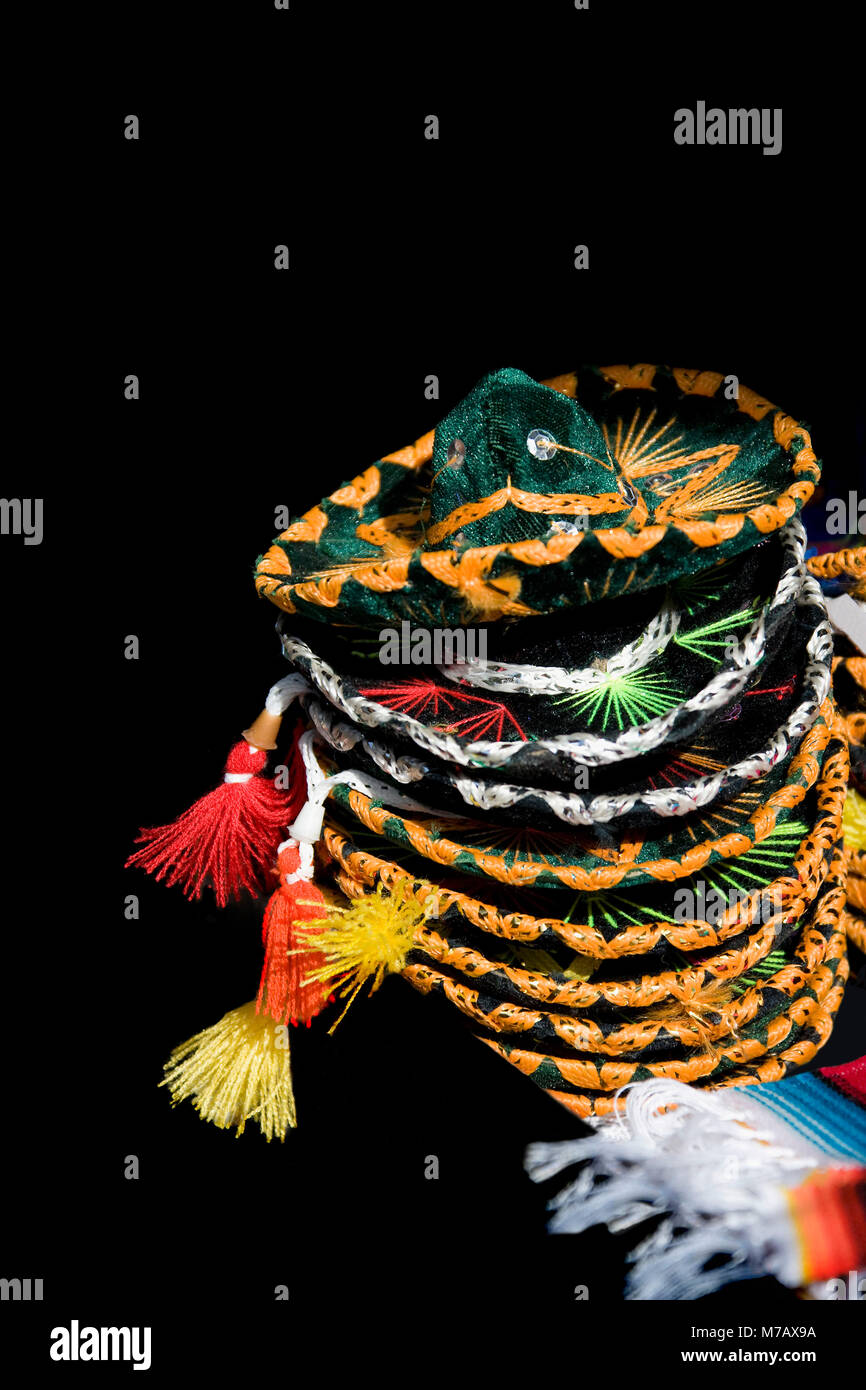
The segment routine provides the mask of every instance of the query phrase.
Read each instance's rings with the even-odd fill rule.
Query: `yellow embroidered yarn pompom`
[[[202,1117],[221,1128],[236,1126],[240,1136],[247,1122],[255,1119],[268,1142],[276,1135],[282,1142],[288,1128],[297,1126],[292,1085],[288,1029],[265,1014],[257,1014],[255,1001],[226,1014],[218,1023],[187,1040],[171,1053],[161,1085],[169,1086],[173,1105],[188,1098]]]
[[[333,1032],[366,981],[371,980],[370,994],[378,989],[386,975],[402,971],[414,943],[415,928],[426,918],[425,909],[413,896],[407,883],[401,880],[389,894],[379,882],[375,893],[352,900],[347,907],[331,906],[326,917],[297,929],[298,950],[321,952],[326,962],[307,974],[303,983],[333,984],[348,1002],[340,1017],[329,1031]]]
[[[845,847],[850,850],[861,851],[866,850],[866,799],[855,790],[849,787],[846,798],[842,822]]]

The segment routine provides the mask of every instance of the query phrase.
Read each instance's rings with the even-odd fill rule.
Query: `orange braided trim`
[[[811,1059],[829,1037],[849,973],[844,931],[833,932],[828,943],[839,960],[835,972],[824,966],[815,987],[820,997],[803,996],[768,1024],[766,1046],[757,1039],[737,1040],[731,1046],[675,1062],[584,1062],[513,1048],[508,1052],[498,1040],[475,1034],[478,1039],[528,1077],[546,1063],[551,1063],[567,1082],[586,1092],[613,1091],[631,1083],[637,1071],[690,1084],[706,1078],[724,1060],[733,1060],[741,1065],[718,1082],[708,1084],[707,1089],[780,1079],[791,1065],[800,1065]],[[610,1098],[582,1095],[550,1090],[549,1094],[579,1115],[610,1114],[613,1107]],[[819,1034],[818,1042],[797,1037],[806,1026]],[[788,1047],[770,1057],[767,1052],[785,1042],[795,1034]]]
[[[860,951],[866,953],[866,918],[848,910],[844,910],[841,919],[841,923],[846,932],[848,939],[858,947]]]
[[[439,985],[446,998],[477,1025],[513,1035],[530,1032],[545,1020],[564,1044],[578,1052],[614,1056],[647,1048],[662,1032],[674,1036],[684,1047],[701,1048],[735,1034],[754,1020],[764,1002],[764,991],[772,987],[792,998],[806,988],[828,991],[834,974],[825,979],[825,962],[830,959],[842,933],[827,938],[815,925],[806,925],[796,951],[797,963],[787,964],[770,977],[744,991],[735,1001],[713,1003],[711,995],[683,991],[676,999],[682,1012],[663,1018],[646,1017],[605,1034],[595,1021],[530,1009],[508,1000],[490,1010],[483,1008],[479,992],[423,964],[409,964],[401,974],[421,993],[428,994]],[[841,885],[827,892],[832,904],[827,910],[840,914],[844,904],[844,889]]]
[[[832,1032],[836,1014],[841,1003],[850,968],[846,957],[839,963],[834,984],[822,1005],[809,1020],[809,1039],[800,1039],[776,1056],[737,1070],[722,1080],[708,1082],[701,1089],[713,1090],[736,1086],[759,1084],[782,1079],[791,1069],[808,1064],[825,1044]],[[625,1111],[625,1100],[608,1094],[586,1094],[578,1095],[549,1089],[546,1093],[575,1115],[583,1119],[594,1116],[600,1118]]]
[[[381,473],[378,465],[371,465],[348,484],[342,486],[330,494],[330,501],[335,504],[362,511],[368,502],[379,494],[381,482]]]
[[[827,698],[818,713],[820,722],[812,725],[790,765],[788,782],[771,795],[745,822],[755,827],[754,838],[739,831],[694,844],[679,860],[663,859],[649,860],[638,865],[626,859],[591,870],[575,865],[565,866],[526,860],[508,863],[506,855],[487,852],[453,841],[445,835],[435,836],[419,823],[410,820],[383,806],[374,806],[372,798],[353,789],[347,794],[351,811],[365,827],[383,838],[388,821],[401,825],[411,848],[428,860],[452,868],[460,856],[468,853],[484,875],[512,886],[529,886],[546,873],[568,888],[585,891],[613,888],[631,875],[644,874],[660,882],[669,882],[702,869],[714,853],[725,859],[744,853],[759,843],[775,828],[780,808],[791,809],[800,804],[819,775],[817,752],[827,745],[830,735],[828,726],[833,714],[832,696]],[[836,777],[841,782],[843,796],[847,781],[848,757],[847,746],[836,755]]]
[[[486,497],[461,505],[427,530],[427,540],[434,545],[465,526],[499,511],[510,504],[519,510],[535,514],[602,515],[629,510],[628,505],[617,491],[597,495],[577,493],[540,494],[517,488],[509,481],[504,487]]]
[[[355,530],[359,538],[383,549],[386,555],[411,554],[416,547],[420,522],[426,521],[429,515],[429,509],[423,508],[419,513],[401,512],[379,517],[369,523],[359,524]]]
[[[848,879],[847,888],[848,901],[854,908],[860,911],[866,911],[866,880],[858,875],[851,874]]]
[[[848,713],[842,716],[846,735],[849,741],[860,747],[866,739],[866,713],[856,713]]]
[[[550,932],[580,954],[597,959],[619,959],[628,955],[644,955],[664,938],[681,951],[714,947],[752,926],[764,899],[771,896],[789,921],[800,917],[815,897],[827,874],[826,854],[838,838],[842,813],[825,817],[807,834],[795,855],[792,874],[772,881],[765,889],[755,890],[746,900],[728,907],[714,926],[703,919],[667,920],[629,925],[608,941],[596,927],[549,918],[539,918],[517,911],[502,913],[497,907],[413,876],[397,864],[351,848],[344,836],[333,826],[326,826],[325,841],[330,854],[343,867],[347,894],[356,896],[380,881],[391,891],[398,882],[405,882],[419,902],[430,903],[433,915],[441,918],[451,905],[482,931],[504,939],[530,944]],[[597,982],[572,982],[555,1001],[570,1007],[597,1002],[602,998],[622,1006],[658,1002],[642,995],[647,983],[638,981]],[[533,973],[508,966],[500,966],[525,993],[533,994]],[[763,929],[773,933],[775,917],[752,939],[753,963],[762,958],[770,946]],[[730,953],[707,960],[700,969],[730,977]],[[667,978],[663,975],[652,978],[654,988]]]
[[[549,974],[490,960],[481,952],[469,947],[454,947],[428,924],[416,928],[414,937],[415,947],[439,963],[474,979],[496,972],[504,976],[524,995],[541,1003],[568,1008],[589,1007],[603,1000],[621,1007],[648,1007],[672,998],[682,999],[706,988],[707,977],[723,981],[737,978],[765,958],[777,943],[777,917],[763,924],[740,951],[727,951],[706,959],[699,967],[685,968],[679,971],[666,970],[655,976],[646,975],[623,981],[556,980]],[[375,877],[362,882],[341,871],[336,878],[344,894],[351,899],[362,896],[376,881]],[[802,897],[784,916],[788,922],[799,918],[812,902]],[[765,893],[772,894],[776,886],[771,884]],[[699,921],[693,925],[699,932],[703,924]]]
[[[859,579],[866,577],[866,545],[846,548],[809,557],[806,561],[806,567],[810,574],[819,579],[833,579],[843,575]]]
[[[860,689],[866,690],[866,657],[859,656],[857,657],[849,657],[844,659],[844,667],[854,680]]]
[[[839,836],[846,792],[848,756],[844,743],[827,760],[818,788],[819,819],[797,849],[792,873],[749,895],[747,902],[729,906],[714,927],[701,918],[674,923],[667,920],[629,925],[608,941],[597,928],[553,918],[540,918],[518,911],[503,913],[496,907],[462,893],[413,876],[400,865],[360,850],[353,850],[341,830],[327,822],[324,831],[325,846],[351,880],[373,885],[380,880],[391,892],[397,883],[407,884],[414,896],[440,918],[452,906],[481,930],[503,938],[531,944],[550,931],[578,953],[598,959],[618,959],[627,955],[644,955],[664,939],[680,950],[704,949],[718,945],[751,925],[766,893],[777,894],[786,913],[799,917],[815,896],[826,876],[828,857]],[[582,995],[573,1002],[584,1005],[604,996],[617,1004],[630,1002],[601,991],[603,986],[582,982],[582,990],[600,990],[597,996]],[[628,989],[628,982],[618,982],[621,988]]]
[[[517,576],[497,575],[495,585],[486,586],[486,580],[495,559],[502,553],[527,565],[539,567],[561,563],[582,542],[587,533],[582,531],[574,535],[559,534],[546,541],[534,539],[457,551],[419,552],[420,564],[440,582],[458,590],[470,601],[475,599],[474,589],[485,583],[484,602],[480,609],[492,620],[502,616],[528,616],[536,610],[515,601],[521,584]],[[285,576],[291,573],[291,567],[280,545],[276,544],[269,549],[259,563],[255,579],[257,591],[289,613],[296,612],[288,591],[318,606],[334,607],[338,605],[343,585],[349,577],[376,592],[394,592],[406,587],[411,556],[376,558],[370,557],[338,565],[314,578],[288,585]],[[641,553],[662,537],[665,528],[648,528],[640,534],[646,538],[635,553]]]
[[[375,592],[397,592],[408,584],[409,557],[367,559],[336,567],[322,578],[291,584],[286,580],[292,569],[280,542],[275,544],[262,557],[255,578],[256,591],[288,612],[295,612],[289,593],[321,606],[336,607],[344,582],[350,578]],[[418,560],[435,579],[472,597],[468,585],[489,573],[494,561],[502,555],[533,567],[559,564],[590,534],[583,531],[571,536],[560,534],[546,541],[537,538],[461,550],[419,551]],[[777,505],[766,504],[746,514],[732,514],[714,522],[675,520],[670,524],[687,535],[692,543],[704,547],[718,544],[737,535],[748,518],[765,534],[781,527],[797,510],[795,498],[803,505],[813,493],[814,483],[794,483],[781,495]],[[669,527],[657,523],[632,532],[623,525],[592,532],[600,546],[614,559],[639,559],[662,540]],[[499,616],[526,615],[534,611],[525,606],[496,608],[492,595],[484,610],[491,621]]]
[[[481,979],[493,972],[503,975],[523,994],[540,1003],[566,1008],[590,1007],[602,1000],[623,1008],[646,1008],[670,999],[685,1000],[707,990],[707,978],[722,981],[735,980],[750,970],[770,953],[778,941],[777,917],[761,926],[742,948],[719,953],[699,966],[686,968],[680,971],[666,970],[657,975],[645,975],[626,981],[556,980],[549,974],[491,961],[480,952],[468,947],[455,947],[426,923],[415,932],[415,947],[440,964],[473,979]],[[812,903],[803,901],[795,915],[799,917]]]
[[[714,396],[725,379],[725,374],[695,369],[673,368],[672,373],[678,387],[683,393],[707,397]],[[737,409],[760,421],[771,410],[778,409],[775,405],[745,386],[739,385],[736,399]],[[637,385],[637,381],[621,381],[622,385]],[[614,369],[602,370],[605,376]]]
[[[849,848],[846,844],[846,867],[849,875],[856,875],[866,879],[866,849],[859,849]]]
[[[775,1056],[763,1060],[753,1068],[733,1072],[723,1079],[709,1084],[707,1089],[721,1089],[740,1085],[759,1084],[782,1079],[791,1068],[805,1066],[826,1043],[831,1035],[837,1013],[842,1001],[845,985],[850,975],[850,965],[846,955],[840,961],[832,988],[823,1001],[822,1007],[815,1012],[809,1020],[809,1031],[818,1033],[817,1041],[811,1037],[798,1040]]]
[[[599,369],[602,376],[615,390],[628,389],[641,389],[654,390],[652,383],[659,368],[655,365],[642,363],[634,365],[618,365]],[[726,378],[724,374],[696,369],[673,368],[672,374],[681,393],[709,397],[714,396]],[[759,422],[772,410],[779,410],[776,406],[758,393],[740,383],[736,399],[736,409]]]
[[[788,452],[795,438],[801,438],[801,446],[794,455],[793,470],[795,477],[807,473],[810,477],[792,484],[781,493],[775,503],[766,503],[742,513],[730,513],[712,522],[674,517],[671,522],[697,545],[703,547],[714,545],[729,539],[738,533],[747,519],[764,535],[777,529],[793,516],[811,497],[820,475],[820,470],[808,431],[783,412],[777,411],[772,424],[775,440]]]

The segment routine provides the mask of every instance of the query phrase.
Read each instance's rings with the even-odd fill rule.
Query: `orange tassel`
[[[267,905],[263,923],[263,940],[265,944],[265,958],[256,1005],[257,1013],[267,1013],[280,1024],[305,1022],[309,1026],[313,1017],[322,1011],[331,996],[329,987],[317,982],[302,984],[305,975],[326,963],[324,957],[313,949],[292,955],[299,945],[294,928],[299,923],[309,924],[326,917],[327,903],[321,891],[312,881],[312,865],[302,866],[300,848],[296,841],[289,839],[280,846],[278,860],[280,884]]]

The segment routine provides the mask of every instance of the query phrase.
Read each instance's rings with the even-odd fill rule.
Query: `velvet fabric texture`
[[[667,582],[748,550],[795,515],[811,495],[821,472],[806,428],[743,385],[735,393],[721,374],[645,366],[583,369],[546,386],[511,368],[491,373],[424,439],[369,466],[291,525],[257,562],[256,587],[285,611],[329,623],[372,625],[401,621],[444,625],[547,613]]]

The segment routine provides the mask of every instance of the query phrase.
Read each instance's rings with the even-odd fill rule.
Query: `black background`
[[[44,142],[34,163],[48,211],[42,220],[26,205],[18,225],[31,253],[63,245],[44,273],[58,286],[48,316],[35,303],[8,374],[28,441],[5,471],[4,495],[45,497],[45,543],[2,538],[8,797],[4,842],[6,1099],[4,1274],[45,1278],[44,1305],[3,1305],[4,1329],[32,1364],[47,1366],[48,1330],[67,1321],[153,1325],[156,1378],[179,1366],[288,1375],[319,1316],[334,1330],[315,1346],[330,1359],[354,1314],[369,1328],[356,1362],[375,1369],[397,1327],[415,1331],[421,1356],[465,1334],[496,1365],[516,1333],[541,1357],[575,1347],[601,1369],[621,1337],[652,1335],[642,1365],[677,1366],[691,1324],[819,1321],[819,1370],[839,1351],[826,1306],[802,1305],[769,1280],[733,1288],[692,1308],[622,1306],[624,1237],[547,1238],[543,1201],[521,1170],[526,1143],[576,1134],[575,1121],[469,1036],[453,1013],[392,980],[329,1038],[322,1027],[291,1036],[300,1125],[283,1146],[217,1131],[156,1087],[174,1044],[254,995],[260,966],[259,903],[219,912],[121,869],[138,826],[167,821],[218,780],[226,751],[282,670],[272,608],[255,598],[251,568],[272,539],[277,505],[299,514],[343,480],[430,429],[487,370],[509,364],[541,378],[591,362],[661,362],[731,372],[809,425],[831,497],[861,484],[856,451],[862,430],[852,324],[862,308],[850,230],[855,142],[824,46],[845,38],[832,6],[799,19],[789,7],[611,4],[360,6],[293,2],[287,14],[262,3],[178,16],[169,6],[123,7],[77,30],[81,61],[61,120],[58,168]],[[709,105],[783,107],[783,151],[674,145],[673,111],[702,99]],[[862,1053],[863,988],[852,987],[821,1065]],[[141,377],[141,400],[123,400],[126,374]],[[140,895],[141,920],[125,921],[123,898]],[[273,269],[276,244],[289,244],[291,270]],[[123,139],[126,114],[140,116],[141,140]],[[577,243],[589,245],[590,271],[572,268]],[[140,660],[123,660],[126,635],[140,637]],[[440,140],[424,139],[426,115],[440,117]],[[423,1179],[428,1154],[440,1158],[439,1182]],[[123,1179],[128,1154],[139,1156],[140,1180]],[[424,400],[427,375],[439,376],[440,400]],[[273,1302],[274,1285],[289,1285],[289,1303]]]

